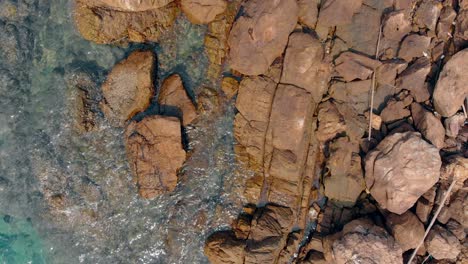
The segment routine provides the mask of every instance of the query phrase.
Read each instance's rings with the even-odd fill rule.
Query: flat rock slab
[[[104,99],[101,103],[102,110],[111,123],[117,126],[123,126],[126,121],[133,117],[136,113],[144,111],[149,105],[154,93],[153,82],[153,75],[155,60],[154,54],[150,51],[135,51],[128,58],[118,63],[111,71],[102,87],[102,91]]]
[[[86,0],[87,4],[91,6],[103,7],[114,10],[129,12],[137,12],[150,10],[159,8],[165,6],[174,0],[137,0],[139,1],[131,0]]]
[[[438,149],[422,139],[420,134],[415,132],[406,132],[404,133],[396,133],[388,136],[372,151],[367,154],[365,161],[365,177],[367,187],[372,195],[377,201],[381,207],[397,214],[402,214],[414,205],[418,198],[431,188],[439,179],[441,164],[441,160]]]
[[[229,37],[228,42],[230,49],[230,66],[241,73],[247,75],[259,75],[265,73],[274,60],[283,53],[288,41],[289,34],[292,32],[296,25],[298,18],[299,9],[296,0],[290,0],[267,1],[259,0],[248,0],[244,7],[244,13],[234,24]]]
[[[182,146],[181,129],[181,125],[179,119],[175,117],[153,116],[149,116],[138,122],[134,122],[130,123],[125,132],[125,139],[128,159],[141,197],[150,199],[162,194],[173,191],[177,184],[177,173],[186,159],[186,154]]]

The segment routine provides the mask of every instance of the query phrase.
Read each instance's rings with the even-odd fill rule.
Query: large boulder
[[[237,239],[232,231],[223,231],[221,232],[217,232],[208,237],[205,243],[204,252],[207,257],[212,264],[223,264],[227,263],[232,264],[240,264],[244,263],[244,253],[245,241]]]
[[[281,83],[291,84],[303,88],[312,94],[315,102],[319,102],[326,91],[328,84],[330,72],[329,64],[322,62],[323,55],[324,51],[320,41],[309,34],[305,33],[294,33],[290,35],[288,45],[286,51],[281,79]]]
[[[298,19],[298,6],[296,0],[281,0],[275,1],[249,0],[245,5],[243,14],[234,24],[229,37],[228,42],[230,49],[230,66],[235,70],[247,75],[259,75],[265,73],[274,60],[276,58],[282,54],[287,43],[289,34],[293,31]]]
[[[370,78],[373,72],[382,64],[380,61],[374,60],[366,56],[362,55],[352,52],[343,52],[335,61],[335,68],[338,76],[343,78],[346,82],[352,81],[357,79],[364,80]]]
[[[129,163],[134,175],[134,180],[136,183],[141,197],[150,199],[162,194],[173,191],[177,184],[177,173],[186,159],[186,154],[182,146],[180,121],[175,117],[153,116],[148,116],[139,122],[135,122],[130,123],[125,132],[126,146]]]
[[[455,54],[444,66],[441,72],[434,91],[433,98],[436,111],[445,117],[449,117],[455,114],[461,107],[465,99],[468,95],[468,75],[466,74],[468,71],[468,49],[465,49]]]
[[[192,101],[188,95],[183,85],[181,77],[177,74],[173,74],[164,80],[159,93],[158,103],[160,104],[163,114],[173,116],[179,117],[182,121],[183,125],[186,126],[190,124],[197,116],[196,108]]]
[[[329,0],[325,0],[321,2],[321,5],[318,20],[319,25],[329,27],[333,26],[351,24],[353,15],[358,12],[364,0],[353,0],[343,1]]]
[[[399,264],[403,263],[402,254],[402,250],[392,237],[381,227],[377,226],[367,219],[358,219],[350,222],[344,226],[342,232],[329,237],[325,238],[325,256],[328,263],[344,264],[349,263],[378,263]]]
[[[305,25],[310,28],[315,28],[315,26],[317,22],[318,12],[318,8],[320,1],[318,0],[298,0],[299,10],[299,22]]]
[[[441,164],[441,160],[438,149],[422,139],[420,134],[415,132],[406,132],[404,133],[396,133],[388,136],[372,151],[367,154],[365,161],[365,178],[367,187],[372,195],[377,201],[381,207],[397,214],[401,214],[413,206],[420,196],[428,190],[439,180]]]
[[[216,16],[222,13],[226,10],[227,4],[226,0],[181,0],[181,8],[191,23],[198,24],[207,24],[214,20]]]
[[[102,87],[103,99],[101,106],[102,110],[107,118],[116,126],[123,126],[124,122],[133,117],[136,113],[144,111],[149,105],[154,93],[153,82],[153,74],[155,61],[155,57],[151,51],[135,51],[128,58],[118,63],[111,71]]]
[[[173,2],[159,8],[136,12],[126,10],[122,11],[125,5],[118,4],[113,10],[113,7],[96,5],[96,2],[109,3],[117,3],[117,1],[106,0],[98,1],[77,0],[74,9],[74,19],[77,29],[84,39],[101,44],[109,44],[123,42],[157,42],[162,33],[168,30],[173,24],[178,13],[178,6]],[[130,5],[140,8],[145,5],[137,5],[142,1],[131,1],[127,0]]]

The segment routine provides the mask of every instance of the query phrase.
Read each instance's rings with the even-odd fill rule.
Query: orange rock
[[[133,117],[136,113],[144,111],[149,105],[154,92],[153,83],[152,79],[155,61],[155,57],[151,51],[135,51],[128,58],[118,63],[111,71],[102,87],[102,91],[104,99],[101,103],[102,110],[107,118],[116,126],[123,126],[124,122]]]
[[[226,10],[227,4],[226,0],[181,0],[181,8],[191,23],[196,24],[207,24],[214,20],[216,16],[222,13]]]
[[[150,199],[162,194],[173,191],[177,184],[177,173],[186,159],[186,154],[182,147],[180,122],[176,117],[149,116],[138,122],[134,122],[130,123],[125,132],[127,154],[132,171],[134,175],[134,180],[137,184],[140,196],[144,198]]]
[[[401,215],[393,214],[389,214],[386,218],[386,225],[404,252],[410,249],[416,248],[421,240],[423,239],[425,231],[424,226],[419,220],[418,217],[411,212],[408,211]]]
[[[197,116],[196,108],[187,93],[183,85],[181,77],[177,74],[173,74],[165,79],[160,89],[158,101],[159,105],[160,104],[163,115],[175,116],[181,119],[184,126],[190,125]]]
[[[134,12],[145,11],[159,8],[165,6],[174,0],[141,0],[137,1],[131,0],[87,0],[87,4],[91,6],[101,7],[105,7],[114,10],[129,12]]]

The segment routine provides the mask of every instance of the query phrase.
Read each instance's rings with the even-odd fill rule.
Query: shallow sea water
[[[176,191],[151,201],[138,199],[126,159],[121,129],[111,127],[102,116],[98,116],[95,130],[87,133],[78,133],[74,126],[74,115],[77,91],[75,86],[69,85],[69,80],[83,73],[91,75],[98,88],[114,64],[125,57],[130,51],[142,46],[119,47],[93,44],[79,37],[73,26],[70,0],[0,0],[0,133],[0,264],[9,263],[208,263],[203,251],[204,239],[213,231],[227,226],[240,210],[243,201],[239,191],[248,172],[240,173],[234,163],[232,125],[234,114],[233,102],[226,103],[220,113],[202,116],[198,125],[187,130],[191,151]],[[144,46],[155,51],[158,57],[157,85],[170,73],[180,73],[191,94],[195,94],[208,80],[203,79],[208,62],[203,50],[203,38],[206,28],[192,25],[181,16],[177,21],[173,32],[167,34],[159,44]],[[64,197],[55,208],[46,199],[47,193],[60,193]],[[153,107],[146,114],[157,114],[157,108]]]

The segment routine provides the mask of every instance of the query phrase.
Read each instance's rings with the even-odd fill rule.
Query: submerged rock
[[[402,250],[392,237],[381,227],[377,226],[367,219],[357,219],[345,225],[342,232],[326,238],[329,248],[325,249],[325,256],[328,263],[344,264],[349,263],[380,263],[399,264],[403,263],[402,254]]]
[[[131,0],[87,0],[87,4],[91,6],[101,7],[105,7],[110,9],[128,12],[134,12],[145,11],[159,8],[165,6],[174,0],[141,0],[137,1]]]
[[[74,12],[74,18],[75,24],[79,32],[86,39],[101,44],[106,44],[122,42],[144,42],[149,41],[156,42],[162,33],[171,27],[178,13],[178,8],[174,2],[156,9],[149,9],[145,11],[135,12],[117,10],[107,7],[96,6],[91,2],[83,0],[77,0]],[[118,7],[123,7],[120,3]]]
[[[144,111],[149,105],[154,92],[153,83],[153,75],[155,60],[154,54],[150,51],[135,51],[128,58],[118,63],[111,71],[102,87],[102,91],[104,99],[101,103],[102,110],[107,118],[116,126],[123,126],[124,122],[133,117],[136,113]]]
[[[276,58],[282,54],[287,43],[289,34],[292,32],[297,22],[299,9],[295,0],[262,1],[263,0],[248,0],[244,7],[244,14],[236,20],[232,28],[228,41],[230,49],[230,66],[235,70],[246,75],[259,75],[265,73],[274,60]]]
[[[158,103],[160,104],[163,115],[175,116],[181,119],[184,127],[192,123],[197,116],[196,108],[187,93],[183,85],[181,77],[177,74],[173,74],[164,80],[159,93]]]
[[[397,214],[401,214],[413,206],[420,196],[428,190],[439,180],[441,164],[441,160],[438,149],[428,143],[422,139],[420,133],[410,132],[396,133],[388,136],[372,151],[367,154],[365,161],[365,177],[367,187],[372,195],[377,201],[381,207]]]
[[[182,147],[182,143],[180,122],[176,117],[149,116],[138,122],[134,122],[130,123],[125,132],[127,154],[129,161],[140,196],[147,199],[151,199],[157,196],[174,190],[177,184],[177,173],[186,159],[186,153]]]
[[[466,97],[468,97],[468,62],[468,49],[465,49],[455,54],[444,66],[441,72],[433,94],[434,104],[436,111],[445,117],[449,117],[455,114],[461,107]]]
[[[181,8],[191,23],[198,24],[207,24],[214,20],[216,16],[222,13],[226,10],[227,4],[226,0],[181,0]]]

